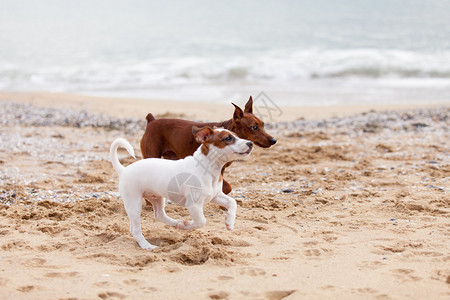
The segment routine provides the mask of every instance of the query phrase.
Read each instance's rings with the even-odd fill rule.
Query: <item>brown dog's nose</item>
[[[278,141],[274,138],[271,138],[270,140],[270,144],[273,145]]]
[[[252,149],[253,147],[253,143],[250,141],[249,141],[246,143],[249,148]]]

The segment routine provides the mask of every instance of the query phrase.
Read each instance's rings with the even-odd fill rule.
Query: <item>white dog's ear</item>
[[[192,128],[192,132],[195,137],[195,138],[198,143],[203,143],[209,140],[212,136],[214,132],[211,128],[206,126],[202,128],[196,127],[198,126],[193,126]]]

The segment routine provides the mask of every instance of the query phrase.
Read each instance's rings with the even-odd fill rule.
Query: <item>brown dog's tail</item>
[[[151,122],[151,121],[155,120],[154,116],[150,113],[148,113],[148,115],[146,117],[147,123]]]

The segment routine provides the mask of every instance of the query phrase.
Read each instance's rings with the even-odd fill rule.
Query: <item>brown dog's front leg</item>
[[[228,194],[232,191],[232,187],[231,186],[228,182],[223,179],[223,185],[222,190],[224,194]],[[222,178],[223,178],[224,170],[232,164],[232,162],[227,162],[223,167],[221,171]]]
[[[231,186],[227,181],[223,180],[223,186],[222,190],[224,194],[228,194],[232,191],[232,187]]]

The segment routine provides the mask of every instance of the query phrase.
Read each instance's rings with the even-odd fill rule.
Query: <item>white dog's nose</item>
[[[253,143],[250,141],[249,141],[246,143],[249,148],[252,149],[253,147]]]

